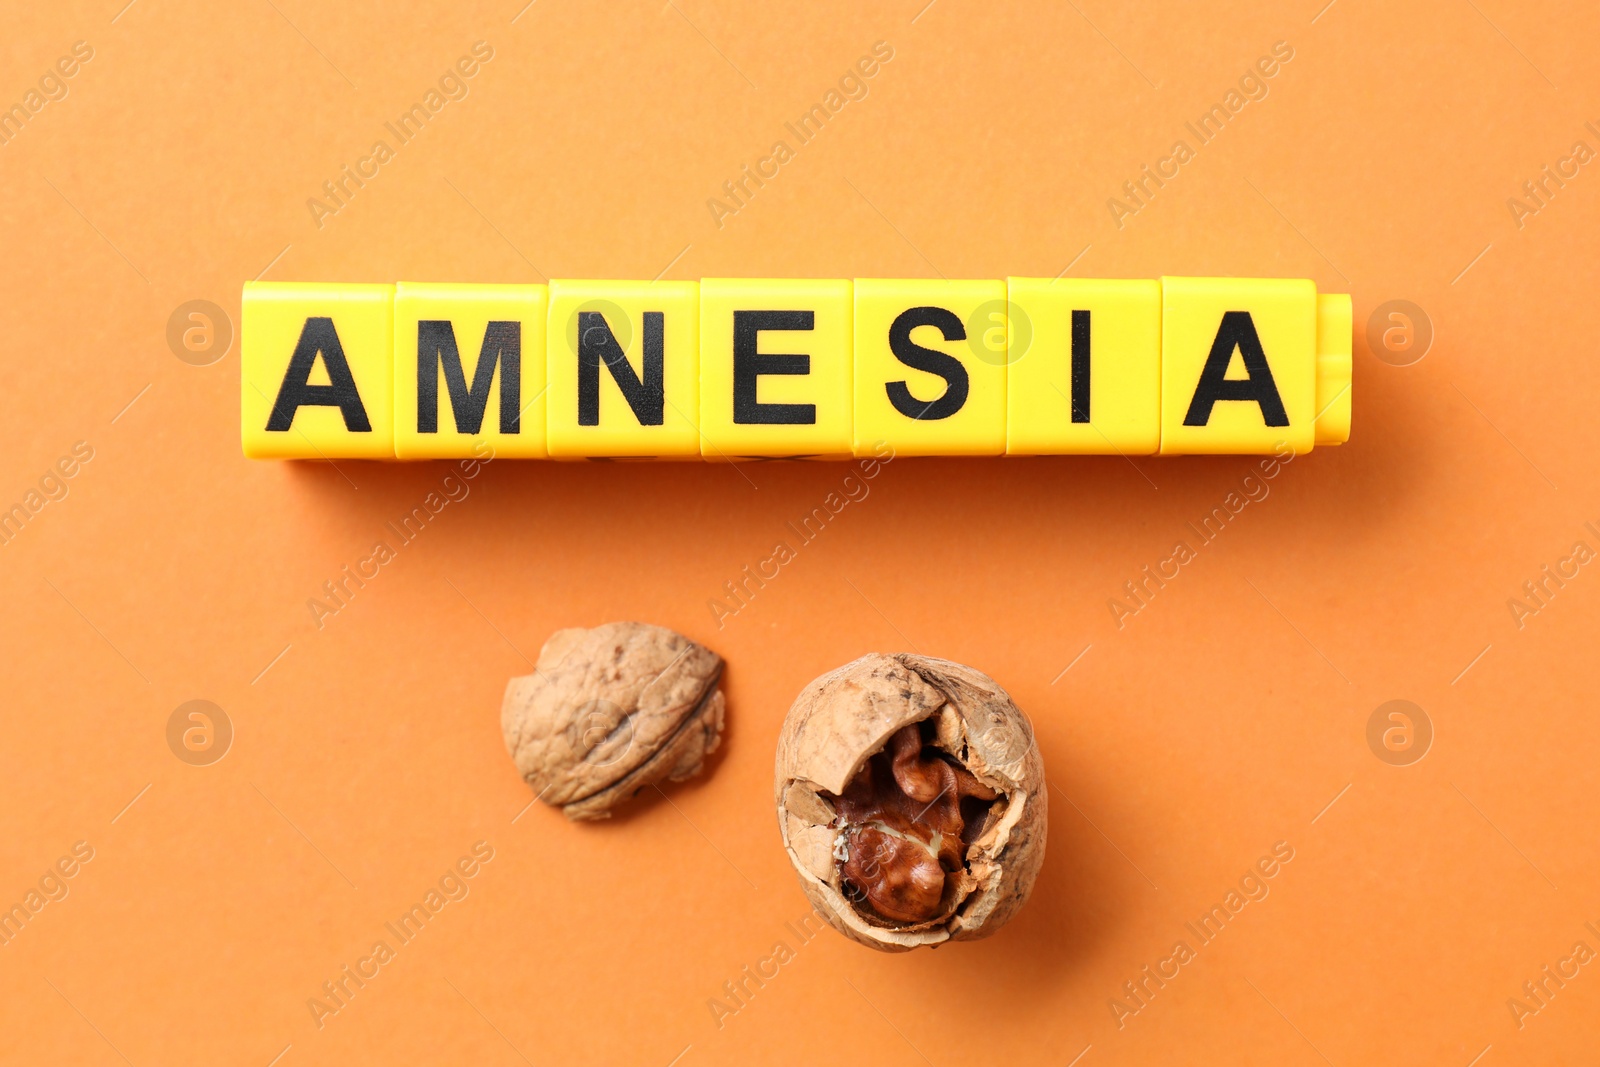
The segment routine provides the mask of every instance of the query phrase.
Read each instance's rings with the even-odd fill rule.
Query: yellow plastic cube
[[[1351,294],[1318,294],[1316,414],[1316,445],[1334,445],[1343,443],[1349,439],[1351,423],[1353,310]]]
[[[400,282],[395,290],[393,362],[395,455],[400,459],[463,458],[483,454],[475,449],[487,442],[496,458],[541,458],[546,455],[545,412],[547,289],[543,285],[412,283]]]
[[[1013,278],[1007,280],[1009,335],[1007,455],[1081,454],[1153,454],[1159,450],[1161,423],[1161,284],[1154,280],[1108,280]]]
[[[241,426],[243,451],[248,458],[393,458],[392,379],[393,284],[276,283],[246,282],[243,289],[241,324]]]
[[[1302,454],[1315,444],[1318,308],[1315,286],[1310,280],[1275,279],[1177,278],[1162,278],[1162,452],[1168,454],[1217,453],[1272,453],[1283,443]]]
[[[549,315],[546,337],[547,353],[546,442],[551,458],[609,457],[697,457],[701,454],[698,421],[699,284],[691,281],[552,281],[549,285]]]
[[[700,423],[702,456],[710,460],[752,457],[842,458],[852,454],[853,377],[852,286],[848,280],[701,279],[700,286]]]
[[[1003,281],[892,280],[857,279],[854,286],[855,384],[853,445],[856,456],[872,455],[878,442],[886,442],[897,455],[1001,455],[1006,449],[1007,366],[1006,289]]]

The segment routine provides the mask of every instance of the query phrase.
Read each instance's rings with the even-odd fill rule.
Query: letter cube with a
[[[244,285],[241,316],[241,424],[243,452],[250,458],[393,458],[394,452],[392,425],[392,284],[360,284],[249,282]]]
[[[1316,285],[1307,279],[1162,278],[1162,453],[1272,453],[1282,441],[1301,454],[1315,444],[1318,315]]]

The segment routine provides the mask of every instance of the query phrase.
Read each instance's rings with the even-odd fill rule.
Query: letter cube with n
[[[546,439],[550,457],[699,457],[699,285],[695,282],[610,282],[553,280],[549,286],[549,313],[546,337],[547,355]]]
[[[243,452],[250,458],[393,458],[393,421],[392,284],[247,283],[243,291],[241,333],[241,408]]]
[[[487,442],[497,457],[540,458],[545,457],[545,345],[547,293],[545,285],[482,285],[400,282],[395,291],[393,363],[395,455],[401,459],[472,457],[479,442]]]

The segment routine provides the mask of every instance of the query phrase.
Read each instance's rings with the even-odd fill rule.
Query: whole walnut
[[[705,757],[717,748],[724,723],[724,698],[719,686],[723,663],[715,653],[668,629],[637,622],[619,622],[588,629],[560,629],[542,647],[534,673],[508,681],[500,717],[506,746],[523,777],[545,803],[560,807],[571,820],[608,818],[613,807],[661,780],[682,781],[700,772]]]
[[[1028,720],[1003,689],[985,674],[954,662],[908,654],[870,654],[815,679],[794,701],[780,733],[776,766],[776,797],[781,834],[807,897],[835,928],[855,941],[889,952],[991,935],[1026,902],[1045,852],[1047,801],[1043,764]]]

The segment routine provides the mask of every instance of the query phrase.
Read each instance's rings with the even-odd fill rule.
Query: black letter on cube
[[[466,382],[452,323],[447,320],[423,320],[418,323],[417,360],[418,388],[417,433],[438,433],[438,369],[442,366],[458,433],[476,434],[480,431],[496,366],[502,367],[499,428],[502,434],[520,433],[520,321],[489,321],[470,388]]]
[[[814,329],[814,311],[734,311],[733,369],[733,422],[739,424],[815,425],[816,409],[814,404],[782,403],[762,403],[757,400],[758,380],[761,375],[809,375],[811,357],[807,354],[763,354],[758,352],[759,334],[765,330],[809,331]]]
[[[927,403],[916,399],[903,380],[886,383],[887,396],[898,412],[906,417],[919,420],[938,420],[950,417],[961,409],[969,395],[969,376],[963,364],[954,357],[938,350],[924,348],[911,340],[910,335],[916,327],[928,325],[938,327],[946,341],[965,340],[966,332],[961,320],[949,309],[925,306],[908,309],[897,317],[891,325],[889,335],[891,350],[898,360],[909,367],[937,375],[945,380],[947,387],[942,395]]]
[[[372,428],[349,367],[331,317],[307,317],[266,426],[266,431],[285,432],[291,429],[296,412],[300,406],[330,406],[340,408],[347,432],[371,432]],[[328,385],[310,385],[309,379],[318,354],[322,355],[329,380]]]
[[[664,312],[643,312],[643,377],[637,376],[600,312],[579,312],[578,380],[578,423],[583,426],[597,426],[599,422],[599,368],[603,361],[641,426],[664,425]]]
[[[1259,405],[1266,427],[1288,426],[1289,422],[1250,313],[1246,311],[1226,311],[1205,364],[1184,421],[1184,426],[1206,426],[1216,401],[1252,401]],[[1227,379],[1226,374],[1235,348],[1239,349],[1247,376],[1243,379]]]

